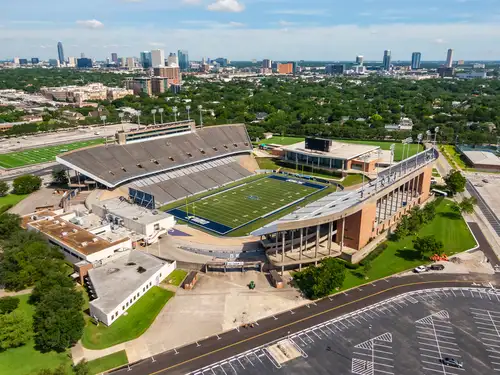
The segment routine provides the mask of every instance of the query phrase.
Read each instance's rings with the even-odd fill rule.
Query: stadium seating
[[[205,161],[213,160],[240,153],[249,153],[253,150],[244,125],[225,125],[221,126],[206,127],[189,134],[184,134],[166,138],[160,138],[122,145],[114,144],[88,148],[74,151],[58,156],[57,160],[68,167],[78,169],[90,177],[94,177],[110,188],[144,176],[180,168]],[[226,168],[224,173],[211,172],[211,178],[219,185],[232,181],[239,176],[241,171]],[[194,190],[206,186],[198,181],[190,190]],[[180,184],[179,189],[186,190]],[[154,183],[163,183],[161,180]],[[184,174],[180,174],[176,177],[180,177]]]
[[[162,205],[205,191],[239,180],[252,175],[252,173],[239,165],[237,161],[232,157],[203,162],[190,166],[138,179],[128,185],[135,189],[152,194],[155,198],[156,203]]]

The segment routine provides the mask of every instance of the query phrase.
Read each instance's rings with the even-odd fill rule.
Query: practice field
[[[306,197],[324,189],[328,186],[313,182],[275,175],[271,175],[257,180],[239,185],[230,189],[207,196],[186,205],[181,205],[167,212],[187,222],[218,234],[224,235],[234,230],[257,220],[271,215],[302,200]]]
[[[96,139],[84,141],[45,147],[30,149],[23,151],[13,152],[4,154],[0,154],[0,167],[5,169],[12,168],[21,167],[33,164],[37,164],[54,161],[56,156],[62,153],[73,150],[85,147],[103,143],[104,139]]]

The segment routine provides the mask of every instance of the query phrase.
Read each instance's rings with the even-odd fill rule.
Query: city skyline
[[[401,4],[395,0],[361,1],[358,7],[341,7],[325,0],[313,0],[305,7],[297,0],[284,1],[240,0],[182,0],[178,2],[154,0],[111,0],[104,4],[95,0],[71,4],[56,0],[49,0],[42,5],[31,0],[29,13],[25,12],[25,5],[13,2],[7,4],[6,15],[0,17],[0,39],[2,43],[1,59],[29,55],[39,56],[43,59],[53,58],[52,47],[60,36],[64,35],[65,56],[77,56],[82,50],[88,55],[103,61],[113,49],[123,56],[137,56],[138,51],[160,48],[173,52],[182,49],[191,50],[191,58],[198,61],[203,56],[229,56],[233,60],[261,59],[272,55],[275,60],[301,60],[306,49],[309,60],[346,60],[362,51],[366,60],[380,60],[380,50],[391,49],[393,60],[407,60],[413,51],[420,51],[429,60],[442,60],[442,50],[448,46],[457,46],[456,58],[468,60],[500,60],[500,49],[496,42],[500,33],[497,26],[499,9],[494,8],[492,0],[485,0],[483,7],[492,7],[485,12],[483,8],[479,11],[472,1],[460,0],[444,0],[437,6],[429,0],[423,0],[418,6]],[[348,38],[334,38],[339,35],[348,35]]]

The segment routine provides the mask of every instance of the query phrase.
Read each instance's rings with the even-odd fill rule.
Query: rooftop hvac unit
[[[91,240],[95,243],[99,241],[99,239],[95,237]]]
[[[35,215],[33,215],[29,218],[32,220],[36,220],[39,218]]]
[[[153,215],[157,215],[160,213],[156,210],[153,210],[152,213]]]
[[[72,230],[73,233],[77,233],[79,231],[75,228],[73,229]]]
[[[81,247],[86,247],[88,244],[89,243],[85,241],[81,243]]]
[[[69,234],[67,232],[63,232],[60,234],[64,237],[65,237]]]
[[[61,224],[61,228],[62,227],[66,226],[66,223],[62,222]]]
[[[55,224],[59,224],[60,223],[59,220],[55,220],[54,222]]]

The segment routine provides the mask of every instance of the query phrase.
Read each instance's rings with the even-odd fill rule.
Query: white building
[[[167,62],[169,67],[178,67],[179,65],[178,56],[174,53],[170,53],[168,57]]]
[[[476,72],[458,73],[456,74],[456,78],[463,79],[483,79],[487,78],[487,73],[484,71],[480,72]]]
[[[102,201],[92,205],[92,212],[111,223],[122,226],[130,230],[143,235],[148,244],[154,243],[159,237],[164,234],[175,225],[175,217],[160,210],[151,210],[141,206],[131,203],[122,197]]]
[[[109,327],[116,319],[122,315],[146,293],[154,286],[158,286],[176,267],[176,262],[171,263],[157,258],[149,254],[134,250],[125,252],[114,257],[102,265],[88,270],[88,279],[86,283],[91,296],[95,298],[89,302],[90,315]]]
[[[165,65],[165,58],[164,51],[160,49],[156,49],[151,51],[151,60],[152,66],[153,68],[160,67],[164,67]]]
[[[135,65],[134,58],[132,57],[128,57],[126,60],[126,64],[127,68],[131,69],[135,67]]]

